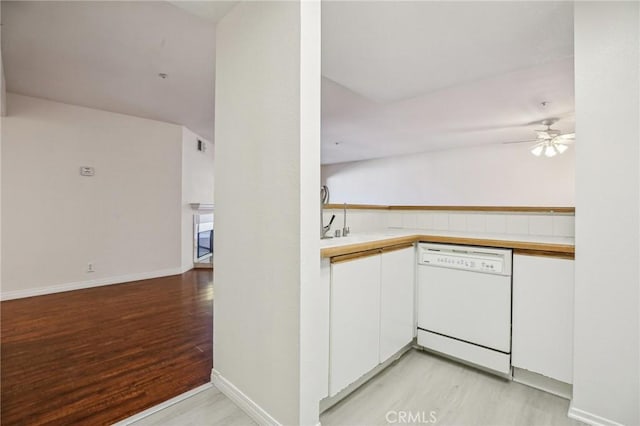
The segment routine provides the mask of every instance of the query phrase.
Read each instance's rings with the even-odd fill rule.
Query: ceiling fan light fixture
[[[549,144],[545,146],[544,152],[545,156],[550,158],[555,156],[557,154],[557,150],[556,150],[554,145],[553,144]]]
[[[541,156],[544,147],[541,145],[540,144],[533,146],[530,150],[532,154],[538,157]]]
[[[563,153],[568,149],[567,143],[573,142],[575,139],[575,133],[567,133],[563,134],[560,130],[552,129],[551,126],[558,119],[549,119],[540,123],[548,127],[543,130],[535,130],[538,138],[538,143],[530,148],[530,152],[539,158],[543,153],[545,157],[550,158]]]
[[[555,143],[555,147],[560,154],[564,153],[568,148],[568,146],[562,143]]]

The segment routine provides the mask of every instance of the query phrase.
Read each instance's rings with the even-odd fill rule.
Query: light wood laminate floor
[[[252,426],[257,424],[229,399],[214,387],[212,387],[163,410],[130,424],[136,426]]]
[[[412,350],[398,361],[337,405],[321,415],[322,426],[368,426],[393,424],[477,426],[558,426],[583,424],[567,417],[568,400],[516,383],[501,379],[469,367],[420,351]],[[254,424],[239,408],[217,390],[213,388],[139,421],[134,425],[210,425],[241,426]],[[403,411],[407,418],[418,416],[419,422],[398,422]],[[432,422],[431,411],[437,422]]]

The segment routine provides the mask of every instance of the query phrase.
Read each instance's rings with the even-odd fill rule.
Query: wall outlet
[[[95,272],[95,268],[94,263],[91,263],[91,262],[87,264],[87,268],[86,272]]]

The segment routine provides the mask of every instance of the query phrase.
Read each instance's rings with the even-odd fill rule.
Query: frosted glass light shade
[[[545,147],[544,153],[546,157],[552,157],[556,155],[557,153],[555,147],[551,144]]]
[[[541,145],[537,145],[532,148],[531,149],[531,153],[536,156],[538,157],[542,154],[543,150],[544,147]]]
[[[539,137],[538,142],[530,148],[530,152],[539,158],[543,153],[546,158],[554,157],[559,154],[562,154],[567,151],[568,147],[567,143],[571,143],[575,138],[575,134],[573,133],[562,134],[558,131],[550,129],[553,131],[537,131]]]

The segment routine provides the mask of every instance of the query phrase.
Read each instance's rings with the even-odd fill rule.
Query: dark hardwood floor
[[[181,275],[2,302],[1,308],[0,420],[2,425],[74,424],[93,425],[111,424],[210,381],[212,362],[212,274],[210,270],[193,270]]]

